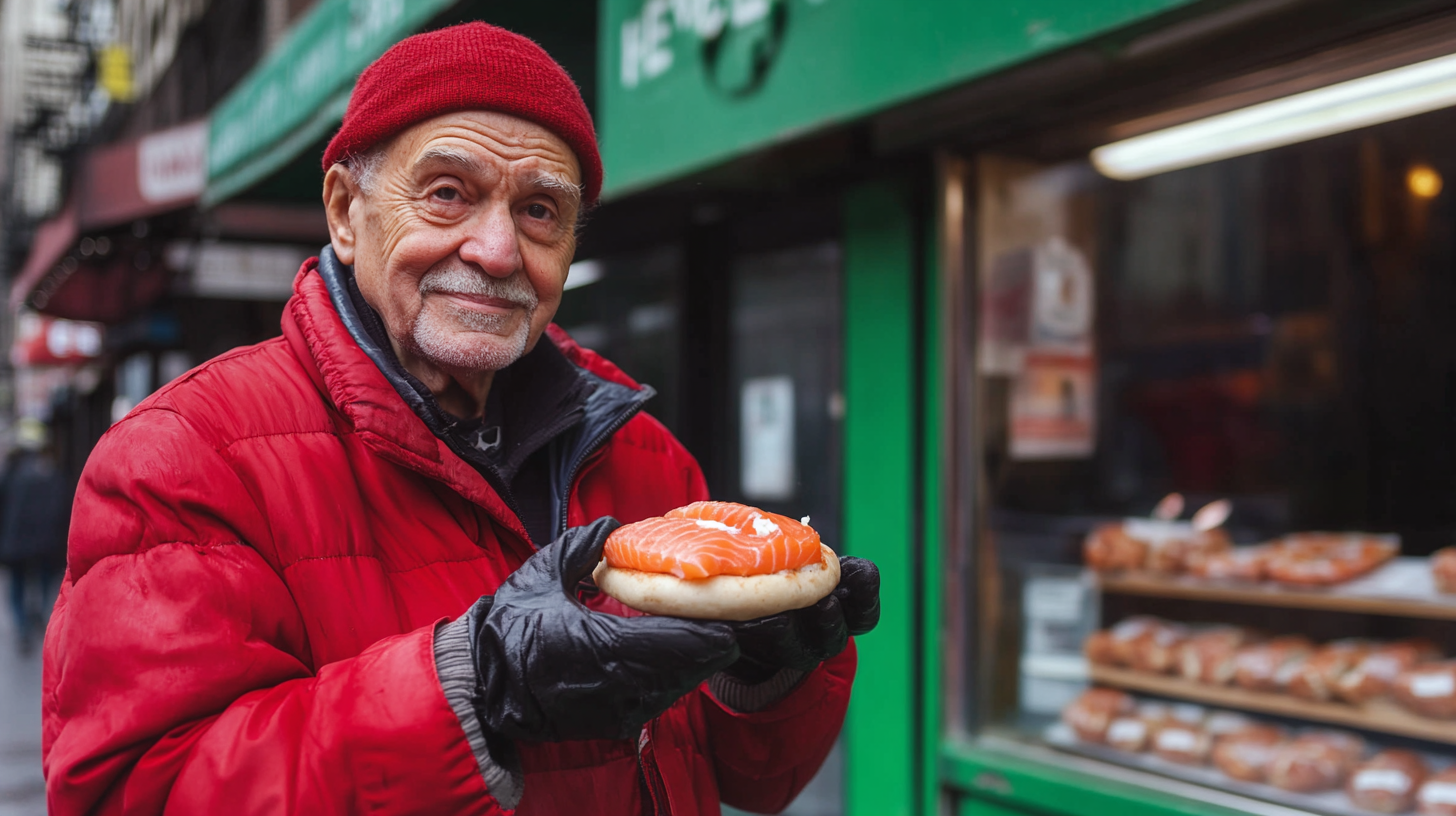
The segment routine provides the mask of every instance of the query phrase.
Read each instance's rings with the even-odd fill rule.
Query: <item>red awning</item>
[[[170,273],[160,259],[139,270],[125,259],[82,263],[53,289],[44,286],[30,298],[38,312],[49,316],[77,321],[91,321],[109,324],[121,321],[150,305],[166,292],[170,283]]]
[[[136,139],[97,148],[88,155],[83,165],[79,221],[87,231],[126,223],[132,220],[178,209],[196,203],[206,184],[207,122],[202,120],[151,133]]]
[[[42,224],[37,228],[28,257],[10,291],[9,306],[12,313],[18,310],[25,302],[32,292],[70,250],[78,238],[79,230],[76,201],[73,196],[58,215]]]

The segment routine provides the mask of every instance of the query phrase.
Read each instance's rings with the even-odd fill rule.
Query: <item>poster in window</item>
[[[1096,361],[1091,353],[1032,350],[1025,355],[1024,366],[1011,393],[1009,454],[1014,460],[1047,460],[1091,457],[1095,449],[1096,423]]]
[[[1033,250],[1028,247],[1018,247],[1000,253],[993,258],[985,280],[980,306],[980,365],[983,372],[989,374],[1014,374],[1021,370],[1024,353],[1029,339],[1034,261]]]
[[[1053,349],[1086,354],[1091,348],[1094,307],[1093,275],[1085,256],[1062,236],[1051,236],[1037,246],[1034,255],[1034,294],[1029,331],[1029,346],[1042,350]]]
[[[794,382],[790,376],[751,378],[743,383],[740,397],[741,423],[741,493],[750,500],[788,500],[794,497],[796,479],[794,422],[795,418]]]

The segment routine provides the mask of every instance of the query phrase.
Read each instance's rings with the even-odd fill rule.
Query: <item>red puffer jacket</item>
[[[107,433],[88,463],[77,494],[67,570],[45,646],[43,748],[50,814],[499,814],[436,673],[431,641],[438,625],[494,589],[534,551],[521,524],[481,476],[432,435],[347,333],[310,261],[301,272],[283,318],[283,337],[218,357],[158,392]],[[735,713],[700,687],[648,725],[639,740],[521,745],[526,789],[518,814],[715,814],[721,801],[755,811],[781,810],[818,769],[842,723],[854,667],[852,648],[806,677],[785,699],[763,712]],[[612,436],[577,475],[567,510],[572,526],[609,513],[628,523],[707,496],[694,460],[658,422],[640,413]],[[573,362],[604,378],[635,387],[618,369],[554,330],[550,336]]]

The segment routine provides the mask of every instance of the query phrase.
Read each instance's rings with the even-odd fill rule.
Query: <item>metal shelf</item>
[[[1327,588],[1298,588],[1269,583],[1257,584],[1201,579],[1190,576],[1159,576],[1143,573],[1102,574],[1096,577],[1102,593],[1215,601],[1248,605],[1314,609],[1426,619],[1456,620],[1456,595],[1437,593],[1430,571],[1429,558],[1401,557],[1393,560],[1367,575],[1341,585]]]
[[[1097,684],[1224,707],[1347,726],[1371,731],[1416,738],[1456,746],[1456,722],[1435,720],[1411,713],[1389,701],[1377,700],[1360,707],[1338,702],[1316,702],[1281,693],[1250,691],[1239,687],[1202,684],[1181,678],[1093,664],[1089,671],[1090,679]]]

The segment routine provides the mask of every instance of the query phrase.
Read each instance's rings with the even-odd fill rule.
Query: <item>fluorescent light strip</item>
[[[1115,179],[1130,180],[1284,146],[1420,114],[1456,105],[1456,55],[1449,55],[1262,103],[1117,142],[1092,150],[1091,160],[1101,173]]]

